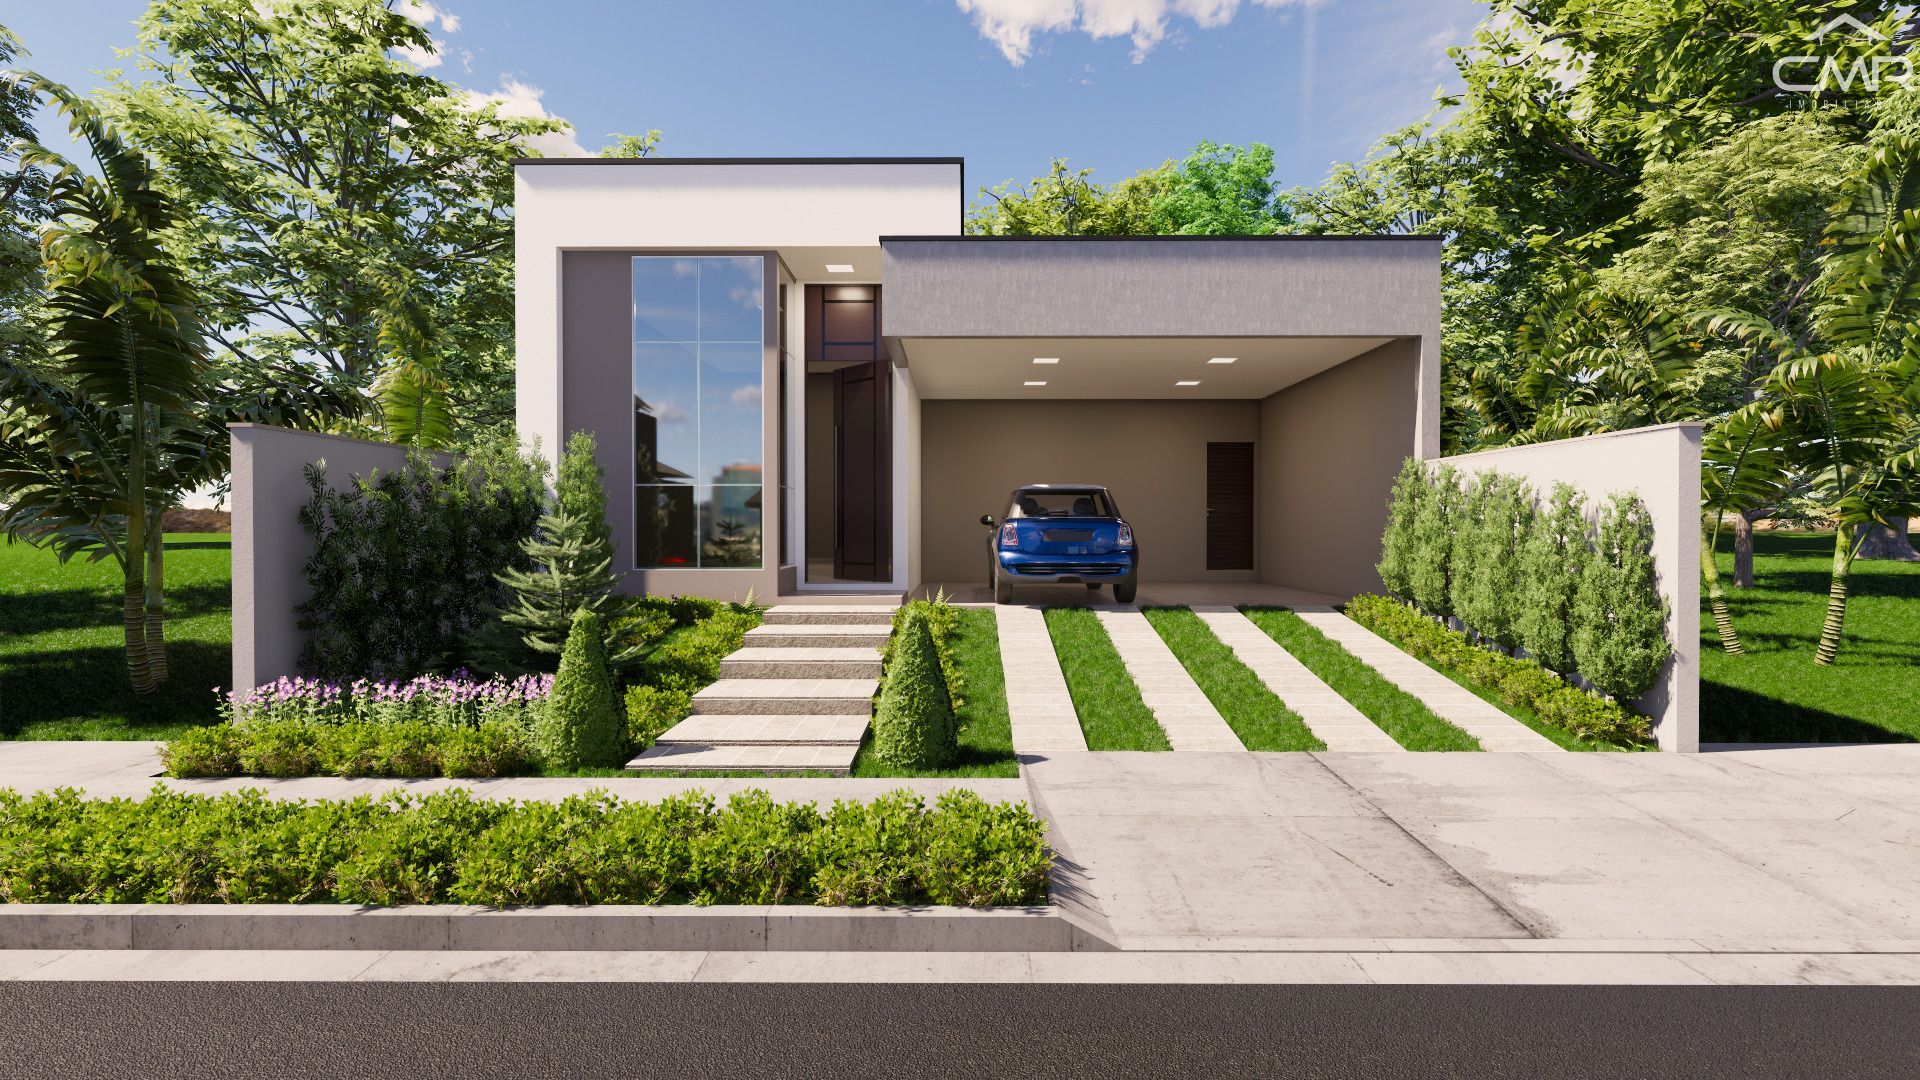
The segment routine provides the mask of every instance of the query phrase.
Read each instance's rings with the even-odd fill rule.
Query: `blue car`
[[[1131,526],[1123,519],[1110,493],[1104,486],[1077,484],[1037,484],[1020,487],[1010,495],[1003,521],[984,514],[979,521],[989,528],[989,577],[997,604],[1012,603],[1012,589],[1016,583],[1082,583],[1091,591],[1110,583],[1117,603],[1132,603],[1137,591],[1139,554]]]

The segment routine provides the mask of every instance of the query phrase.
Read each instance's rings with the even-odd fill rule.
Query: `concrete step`
[[[719,670],[719,678],[814,679],[879,678],[881,674],[880,648],[876,647],[797,648],[747,646],[722,659]]]
[[[763,615],[763,625],[850,626],[889,626],[895,608],[887,605],[816,604],[812,605],[775,605]]]
[[[689,717],[660,736],[656,745],[737,746],[807,745],[812,746],[849,745],[857,747],[863,739],[869,722],[868,717],[861,715],[704,714]]]
[[[814,649],[819,648],[877,648],[885,643],[890,634],[890,626],[883,624],[860,624],[844,625],[799,623],[789,624],[762,625],[747,632],[744,644],[749,647]]]
[[[699,690],[692,699],[692,715],[741,714],[784,715],[871,715],[872,699],[878,688],[878,680],[874,678],[837,679],[747,679],[723,678]]]
[[[847,774],[858,751],[858,744],[835,744],[831,745],[740,745],[734,746],[656,745],[628,762],[627,769],[670,772],[732,771],[773,773],[815,771],[842,776]]]

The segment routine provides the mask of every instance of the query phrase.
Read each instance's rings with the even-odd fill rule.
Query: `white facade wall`
[[[1429,466],[1450,465],[1464,473],[1497,472],[1525,480],[1545,499],[1555,483],[1566,482],[1584,495],[1591,510],[1615,492],[1637,494],[1647,506],[1655,532],[1654,557],[1660,592],[1669,605],[1668,635],[1675,653],[1660,678],[1636,705],[1653,720],[1658,745],[1666,751],[1695,752],[1699,747],[1701,492],[1701,424],[1690,423],[1659,426],[1558,441],[1490,450],[1431,461]]]

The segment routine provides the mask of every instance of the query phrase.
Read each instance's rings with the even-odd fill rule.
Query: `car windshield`
[[[1017,491],[1008,514],[1009,518],[1068,517],[1113,517],[1112,504],[1105,491],[1094,489],[1068,490],[1030,490]]]

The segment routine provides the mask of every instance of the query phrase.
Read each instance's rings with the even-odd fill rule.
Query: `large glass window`
[[[642,256],[632,259],[636,566],[641,569],[671,567],[759,567],[762,563],[764,265],[761,257],[717,256]]]

